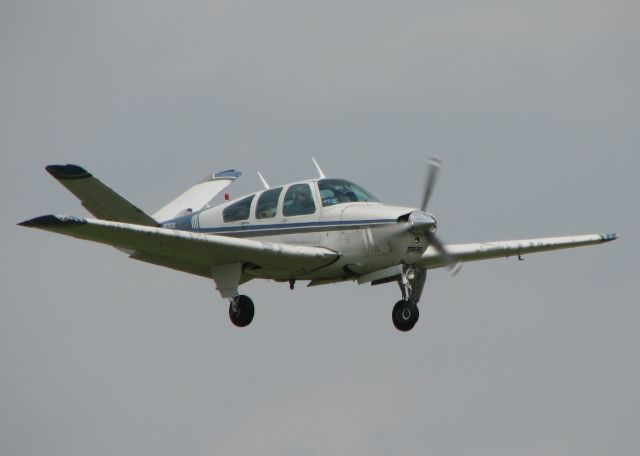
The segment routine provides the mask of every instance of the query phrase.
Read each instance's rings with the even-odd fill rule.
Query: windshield
[[[317,182],[323,207],[350,202],[379,202],[379,200],[369,192],[353,183],[342,179],[324,179]]]

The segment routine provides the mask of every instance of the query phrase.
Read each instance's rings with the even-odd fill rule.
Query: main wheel
[[[399,330],[405,332],[411,330],[415,325],[419,317],[419,308],[413,303],[408,301],[400,300],[395,305],[392,312],[392,320],[395,327]]]
[[[244,327],[250,324],[254,316],[254,305],[252,301],[248,296],[242,295],[238,295],[232,299],[229,308],[229,316],[232,323],[238,327]]]

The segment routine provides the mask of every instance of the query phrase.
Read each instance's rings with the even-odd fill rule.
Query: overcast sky
[[[393,454],[484,455],[636,455],[640,453],[640,291],[638,284],[640,48],[640,5],[637,1],[469,2],[433,1],[220,1],[0,1],[0,196],[3,208],[0,303],[0,455],[389,455]],[[76,199],[43,171],[47,164],[79,163],[150,213],[210,172],[236,168],[244,174],[229,190],[233,197],[259,189],[258,170],[273,184],[316,176],[310,157],[315,156],[328,175],[355,180],[387,203],[418,206],[421,197],[425,161],[434,154],[445,162],[430,208],[438,218],[440,236],[449,243],[619,231],[623,239],[603,246],[470,264],[454,279],[441,270],[430,272],[421,304],[421,319],[412,332],[403,335],[393,328],[390,312],[400,293],[394,284],[375,287],[346,284],[289,291],[287,285],[255,280],[240,289],[257,304],[254,323],[242,331],[228,322],[227,303],[216,294],[212,281],[132,261],[108,247],[15,226],[22,220],[49,213],[87,214]]]

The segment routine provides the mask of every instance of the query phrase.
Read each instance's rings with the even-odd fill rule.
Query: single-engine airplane
[[[320,177],[271,188],[259,172],[264,190],[216,205],[212,204],[213,198],[240,176],[240,172],[230,170],[210,175],[152,215],[146,213],[118,194],[79,165],[50,165],[45,169],[80,200],[82,204],[95,218],[48,214],[18,224],[114,246],[137,260],[213,279],[221,297],[229,299],[229,318],[234,325],[245,328],[254,318],[254,304],[248,296],[238,294],[238,286],[253,279],[270,279],[289,283],[292,290],[297,280],[309,281],[308,287],[350,280],[375,285],[397,281],[402,297],[392,309],[393,325],[400,331],[410,331],[419,319],[418,305],[429,269],[445,267],[455,273],[464,262],[527,254],[608,242],[617,239],[617,234],[598,234],[505,241],[445,245],[436,234],[438,221],[427,209],[441,165],[440,160],[432,158],[429,163],[422,201],[419,209],[386,205],[362,187],[348,180],[326,177],[314,159]]]

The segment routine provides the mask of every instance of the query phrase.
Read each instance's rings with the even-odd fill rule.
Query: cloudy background
[[[210,2],[1,0],[0,5],[0,196],[3,210],[0,303],[0,453],[6,455],[429,454],[635,455],[640,452],[638,229],[640,7],[637,1],[469,2],[434,1]],[[135,262],[107,247],[15,226],[18,221],[48,213],[86,214],[74,197],[43,171],[48,163],[79,163],[150,213],[210,171],[237,168],[245,174],[230,190],[234,197],[261,188],[255,172],[260,170],[273,185],[315,176],[310,157],[315,155],[328,175],[351,178],[391,204],[419,205],[426,158],[439,155],[445,164],[430,208],[439,218],[441,235],[448,243],[618,231],[624,238],[604,246],[467,265],[455,279],[440,271],[431,272],[421,306],[421,320],[410,334],[395,331],[389,313],[400,292],[392,285],[373,287],[347,284],[289,291],[285,284],[253,281],[242,288],[257,303],[256,319],[243,331],[228,323],[227,302],[218,297],[211,281]]]

